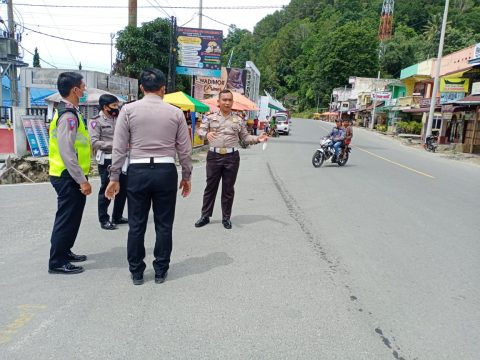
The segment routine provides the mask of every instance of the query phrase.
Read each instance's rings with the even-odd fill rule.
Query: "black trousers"
[[[74,244],[78,233],[87,197],[80,192],[80,185],[71,177],[69,173],[65,170],[60,177],[51,176],[50,181],[54,188],[57,194],[57,211],[51,237],[51,244],[49,264],[49,268],[53,268],[60,267],[68,263],[67,256]]]
[[[207,178],[206,180],[207,184],[204,192],[202,212],[202,216],[207,217],[211,217],[213,213],[214,205],[220,181],[222,179],[222,191],[221,198],[222,214],[224,219],[229,219],[231,215],[235,192],[234,188],[240,164],[240,156],[238,151],[223,155],[210,151],[207,153],[207,163],[206,168]]]
[[[156,236],[153,266],[156,274],[162,274],[168,270],[172,248],[172,231],[175,213],[178,179],[178,174],[175,164],[130,164],[128,171],[128,183],[127,188],[129,227],[127,249],[127,254],[129,265],[129,269],[132,274],[138,274],[143,273],[146,267],[144,260],[145,256],[144,240],[150,208],[152,205],[153,209]]]
[[[109,175],[108,168],[111,164],[111,159],[105,159],[103,165],[98,165],[98,169],[101,181],[101,184],[98,195],[98,215],[100,223],[103,223],[110,220],[108,213],[108,208],[111,201],[105,197],[105,190],[108,185],[109,181]],[[125,174],[120,174],[120,192],[115,196],[113,209],[112,216],[112,223],[119,219],[123,217],[123,213],[127,197],[127,178]]]

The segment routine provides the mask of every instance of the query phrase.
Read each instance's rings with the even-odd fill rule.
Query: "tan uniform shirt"
[[[143,99],[123,106],[117,119],[116,124],[113,143],[111,175],[112,180],[118,181],[122,166],[127,155],[127,151],[130,145],[130,158],[134,159],[154,157],[174,157],[177,153],[182,169],[182,180],[191,180],[192,162],[191,155],[192,147],[187,125],[183,112],[179,109],[163,101],[159,96],[152,94],[147,94]]]
[[[236,148],[240,147],[239,140],[240,139],[249,144],[255,144],[259,143],[257,136],[250,135],[241,117],[231,113],[225,117],[219,112],[206,116],[202,121],[202,123],[196,131],[199,136],[203,139],[205,139],[208,132],[214,132],[217,136],[210,144],[210,146],[220,148],[230,148],[234,147]]]
[[[113,139],[116,119],[111,118],[107,118],[104,113],[100,111],[99,115],[91,119],[89,122],[88,130],[90,135],[92,147],[94,151],[101,150],[108,154],[112,152]]]

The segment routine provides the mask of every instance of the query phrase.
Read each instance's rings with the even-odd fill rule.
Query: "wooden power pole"
[[[129,6],[128,21],[128,25],[136,27],[137,25],[137,0],[129,0]]]

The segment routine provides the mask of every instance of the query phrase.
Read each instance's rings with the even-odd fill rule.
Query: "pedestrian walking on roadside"
[[[98,195],[98,216],[101,228],[107,230],[115,230],[118,224],[127,224],[129,220],[123,217],[123,213],[126,201],[127,191],[127,179],[126,175],[121,173],[119,178],[120,184],[120,192],[115,197],[111,220],[108,212],[108,208],[110,204],[110,200],[106,198],[105,191],[109,181],[109,168],[112,163],[112,149],[114,132],[119,112],[119,99],[113,95],[107,94],[102,94],[99,99],[99,107],[100,111],[98,115],[89,121],[89,132],[93,151],[95,152],[101,184]]]
[[[191,180],[192,164],[191,153],[192,147],[184,114],[180,109],[163,101],[165,92],[166,78],[162,71],[155,69],[143,70],[140,76],[140,88],[145,96],[140,100],[123,106],[118,117],[113,140],[112,161],[109,184],[106,190],[106,198],[113,199],[121,192],[120,177],[121,169],[130,149],[130,163],[127,174],[128,178],[127,189],[129,226],[127,252],[129,267],[134,285],[143,285],[143,274],[146,267],[144,239],[150,208],[153,208],[156,237],[153,263],[156,283],[163,283],[167,276],[172,248],[172,231],[175,213],[178,182],[178,175],[174,157],[178,155],[182,171],[182,179],[179,183],[183,198],[191,193]]]
[[[207,171],[207,184],[204,193],[202,210],[200,219],[195,224],[196,227],[201,227],[208,224],[212,215],[216,196],[221,179],[222,181],[222,193],[221,197],[222,215],[222,224],[227,229],[232,229],[231,215],[234,197],[234,187],[240,163],[239,146],[239,140],[243,140],[246,144],[257,144],[268,140],[266,133],[259,136],[249,135],[247,130],[240,117],[232,113],[233,95],[229,90],[222,90],[219,94],[218,102],[219,112],[211,114],[202,123],[197,130],[197,134],[203,139],[207,138],[210,146],[207,156],[206,173]]]
[[[253,121],[253,135],[257,136],[257,132],[258,126],[259,121],[258,118],[255,118]]]
[[[50,181],[57,194],[57,211],[51,237],[51,243],[49,265],[49,273],[56,274],[76,274],[84,271],[83,267],[73,265],[72,262],[81,262],[87,260],[86,255],[76,255],[72,251],[79,229],[87,196],[91,194],[92,190],[87,178],[90,170],[90,144],[87,126],[79,109],[80,98],[84,96],[85,86],[82,75],[74,72],[64,72],[59,75],[57,82],[57,88],[62,98],[56,110],[49,129],[49,169]]]

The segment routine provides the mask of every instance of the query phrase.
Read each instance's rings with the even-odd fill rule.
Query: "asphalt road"
[[[178,198],[171,269],[166,283],[157,286],[153,281],[152,259],[154,231],[151,219],[147,232],[147,261],[146,284],[133,287],[128,273],[125,250],[127,226],[113,232],[101,230],[97,222],[95,195],[89,197],[75,251],[89,255],[84,274],[72,276],[48,275],[47,270],[49,240],[56,204],[54,191],[49,184],[0,186],[0,359],[404,359],[478,359],[480,355],[480,261],[479,181],[480,167],[404,146],[388,138],[360,129],[355,129],[351,159],[344,168],[328,163],[318,169],[312,168],[311,158],[320,138],[333,125],[315,121],[295,119],[291,135],[272,140],[264,152],[260,145],[243,151],[236,192],[232,230],[224,230],[220,222],[220,208],[216,208],[212,223],[198,230],[193,225],[200,213],[205,176],[204,164],[197,164],[194,173],[192,194],[189,199]]]

